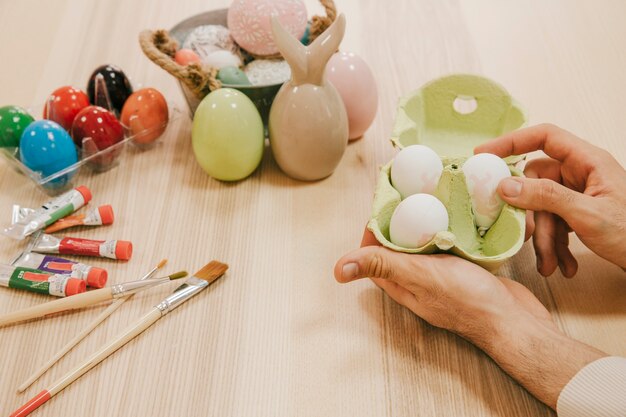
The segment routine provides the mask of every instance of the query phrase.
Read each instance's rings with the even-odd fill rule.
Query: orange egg
[[[191,63],[200,63],[201,61],[200,57],[192,50],[188,49],[180,49],[175,53],[174,60],[180,65],[185,66]]]
[[[169,117],[168,108],[166,101],[162,94],[157,90],[153,88],[144,88],[135,92],[129,96],[124,105],[121,114],[121,122],[133,137],[133,141],[139,144],[147,144],[156,140],[166,129]]]

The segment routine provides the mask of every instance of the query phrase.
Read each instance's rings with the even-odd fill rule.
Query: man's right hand
[[[534,211],[534,222],[528,222],[537,258],[537,269],[544,276],[552,275],[558,265],[564,275],[569,278],[576,273],[578,265],[569,248],[568,232],[573,231],[587,247],[598,255],[626,269],[626,171],[610,153],[592,145],[569,132],[550,124],[543,124],[512,132],[477,147],[474,153],[492,153],[502,157],[542,150],[549,157],[530,160],[525,169],[526,178],[513,177],[501,181],[498,191],[503,200],[513,206]]]

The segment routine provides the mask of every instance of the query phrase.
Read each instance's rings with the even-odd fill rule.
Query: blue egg
[[[19,147],[20,151],[20,157],[23,164],[33,171],[41,173],[42,178],[50,176],[76,163],[78,159],[76,147],[70,136],[58,123],[48,120],[40,120],[32,123],[24,130],[20,139]],[[65,185],[71,178],[75,172],[74,170],[51,181],[51,185],[57,187]]]

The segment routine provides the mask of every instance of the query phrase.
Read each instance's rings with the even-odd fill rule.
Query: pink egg
[[[353,140],[362,136],[372,123],[377,111],[378,97],[375,80],[369,67],[363,59],[351,52],[337,52],[332,56],[327,65],[326,70],[327,79],[335,86],[343,100],[348,115],[349,131],[349,139]]]
[[[192,50],[188,49],[180,49],[175,53],[174,60],[180,65],[185,66],[191,63],[198,63],[201,61],[199,56]]]
[[[227,21],[230,34],[241,47],[251,53],[262,56],[276,54],[278,50],[273,40],[270,22],[270,16],[276,15],[284,28],[290,32],[297,40],[303,36],[307,23],[307,13],[306,8],[302,0],[234,0],[228,11]]]

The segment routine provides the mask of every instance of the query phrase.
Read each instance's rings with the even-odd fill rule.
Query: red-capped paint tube
[[[51,233],[66,229],[75,226],[90,226],[109,225],[113,223],[114,217],[113,210],[110,205],[104,205],[91,209],[83,214],[78,214],[65,217],[60,219],[46,228],[45,233]]]
[[[93,240],[70,237],[59,238],[48,234],[41,234],[33,243],[32,252],[45,253],[92,256],[123,260],[129,260],[132,254],[132,243],[128,241],[116,240],[109,240],[105,241],[99,240]]]
[[[61,218],[65,217],[87,204],[91,200],[92,196],[90,190],[84,186],[80,186],[63,194],[56,198],[47,202],[40,208],[34,211],[9,227],[3,230],[4,234],[15,239],[21,240],[35,232],[55,222]]]
[[[10,265],[0,264],[0,286],[2,286],[61,297],[70,296],[87,291],[85,281],[79,279],[73,278],[68,275],[54,274],[50,274],[36,269],[20,267]]]
[[[65,259],[37,253],[25,252],[18,257],[12,264],[16,266],[36,269],[47,273],[68,275],[72,278],[80,279],[85,281],[86,285],[93,288],[103,288],[106,284],[108,278],[108,274],[106,270],[101,268],[95,267]]]

